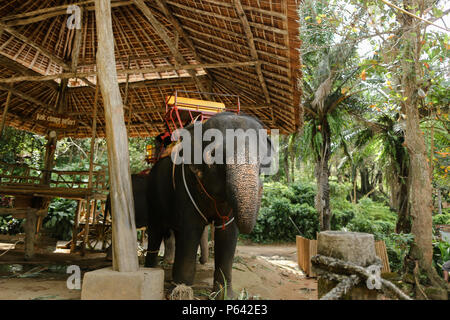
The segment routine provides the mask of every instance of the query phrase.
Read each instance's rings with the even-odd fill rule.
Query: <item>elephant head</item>
[[[250,233],[255,226],[259,210],[262,193],[262,183],[260,179],[261,170],[267,163],[267,156],[262,160],[261,155],[267,155],[267,149],[271,150],[271,143],[267,136],[260,137],[260,130],[263,130],[263,125],[256,119],[249,116],[230,113],[221,113],[212,117],[202,125],[202,137],[196,136],[193,128],[188,129],[194,136],[191,147],[195,151],[197,147],[197,154],[202,153],[201,163],[193,161],[195,157],[194,153],[190,155],[191,161],[190,168],[205,187],[209,194],[220,203],[226,203],[225,210],[229,208],[241,233]],[[201,139],[202,141],[195,141],[194,139]]]

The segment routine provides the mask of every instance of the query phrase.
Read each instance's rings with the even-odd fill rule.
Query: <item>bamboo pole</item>
[[[3,112],[1,121],[0,126],[0,138],[2,138],[5,124],[6,120],[6,118],[10,103],[12,93],[10,89],[8,92],[8,93],[5,105]]]
[[[123,272],[133,272],[139,269],[137,254],[137,238],[134,215],[134,202],[131,183],[127,133],[124,118],[123,104],[119,88],[114,53],[114,45],[111,12],[111,3],[107,0],[95,0],[95,11],[98,43],[97,62],[98,79],[104,104],[105,114],[106,134],[110,179],[110,189],[112,213],[113,255],[113,270]]]

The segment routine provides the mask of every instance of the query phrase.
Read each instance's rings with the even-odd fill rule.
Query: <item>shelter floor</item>
[[[307,278],[297,265],[296,248],[295,244],[267,245],[242,244],[237,247],[233,269],[233,288],[236,294],[241,293],[244,287],[250,299],[295,300],[308,300],[317,299],[317,280],[313,278]],[[13,250],[0,258],[0,300],[8,299],[19,300],[35,299],[39,300],[80,299],[81,290],[67,290],[66,282],[68,275],[64,265],[73,264],[81,265],[82,273],[110,265],[112,263],[105,259],[105,255],[100,253],[88,254],[84,257],[73,255],[54,253],[50,255],[40,255],[33,261],[23,264],[19,264],[23,252]],[[212,287],[214,263],[211,257],[206,265],[198,264],[194,287],[195,299],[209,299]],[[166,296],[170,295],[171,285],[171,265],[164,265],[166,280],[165,284]],[[5,261],[9,261],[15,264],[9,264]]]

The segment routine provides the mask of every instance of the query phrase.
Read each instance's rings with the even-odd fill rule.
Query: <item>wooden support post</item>
[[[106,134],[110,179],[110,188],[112,219],[113,245],[113,270],[123,272],[133,272],[139,269],[137,253],[137,238],[134,214],[134,202],[131,181],[128,146],[128,141],[122,100],[119,88],[114,53],[114,46],[111,13],[111,4],[109,0],[95,0],[95,11],[98,41],[97,64],[98,80],[102,94],[105,112]]]
[[[28,209],[24,228],[26,233],[25,246],[25,259],[28,260],[33,258],[34,256],[35,237],[36,233],[36,225],[37,221],[36,210],[30,209]]]
[[[98,100],[98,86],[96,86],[95,96],[94,101],[94,110],[92,128],[92,132],[90,148],[89,169],[88,185],[88,189],[91,190],[93,183],[93,170],[94,164],[93,166],[94,154],[95,145],[96,131],[97,120]],[[89,237],[89,223],[91,212],[91,197],[89,197],[85,200],[87,201],[86,206],[87,210],[86,215],[86,222],[85,226],[83,243],[82,250],[82,255],[85,255],[86,245],[88,245]]]
[[[85,225],[84,234],[83,238],[83,242],[81,250],[81,255],[84,256],[86,251],[86,246],[88,245],[89,237],[90,222],[91,210],[91,199],[92,198],[88,197],[86,199],[86,206]]]
[[[44,167],[43,174],[41,182],[41,184],[48,185],[50,184],[51,178],[51,170],[53,169],[54,161],[55,150],[56,150],[57,139],[56,135],[53,137],[48,136],[48,141],[46,147],[46,151],[44,161]]]
[[[72,254],[76,249],[76,247],[78,239],[78,230],[79,220],[81,205],[81,200],[78,200],[77,207],[75,214],[74,223],[72,231],[72,241],[70,251]]]
[[[8,111],[11,98],[12,92],[10,91],[8,91],[8,93],[5,105],[2,116],[0,126],[0,138],[2,138],[5,124],[6,120],[7,113]]]

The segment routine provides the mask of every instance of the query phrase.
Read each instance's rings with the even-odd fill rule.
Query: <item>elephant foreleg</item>
[[[226,285],[227,297],[233,297],[234,294],[232,290],[232,267],[236,246],[238,233],[238,229],[235,223],[231,223],[224,231],[220,228],[215,228],[214,251],[215,266],[214,277],[214,287],[213,289],[216,293],[222,289],[221,296],[223,296],[225,292],[225,283]]]
[[[187,285],[192,285],[194,280],[196,267],[197,251],[202,233],[204,229],[203,225],[195,228],[185,228],[181,230],[175,231],[175,239],[176,243],[175,250],[175,261],[173,267],[173,281],[178,284],[183,283]]]

